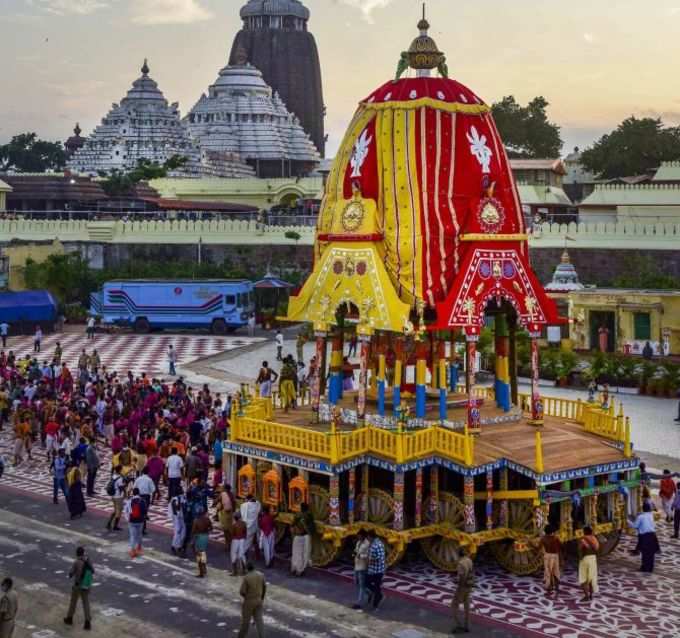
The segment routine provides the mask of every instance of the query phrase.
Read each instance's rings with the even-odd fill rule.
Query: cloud
[[[588,43],[593,43],[595,40],[595,36],[591,33],[585,32],[582,36],[584,41]]]
[[[138,0],[133,15],[132,21],[137,24],[148,25],[177,24],[188,24],[206,20],[214,15],[202,5],[200,0]]]
[[[88,15],[110,6],[110,0],[28,0],[28,4],[35,6],[55,15]]]
[[[371,24],[373,21],[372,14],[374,10],[387,7],[393,0],[341,0],[342,3],[358,9],[362,12],[364,19]]]

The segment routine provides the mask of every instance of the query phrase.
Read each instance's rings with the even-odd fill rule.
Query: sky
[[[625,0],[428,0],[427,9],[433,38],[446,54],[450,75],[468,86],[489,103],[511,94],[523,103],[541,94],[550,102],[549,118],[561,127],[565,154],[576,145],[586,147],[629,115],[661,117],[666,124],[680,125],[680,83],[677,79],[677,61],[680,57],[680,0],[657,0],[653,3]],[[153,77],[170,102],[178,101],[183,115],[191,108],[226,63],[232,40],[241,23],[238,12],[246,0],[0,0],[0,143],[20,132],[34,131],[44,139],[65,140],[78,120],[86,135],[131,86],[146,56]],[[312,13],[309,27],[319,47],[327,112],[328,155],[334,154],[358,101],[394,75],[401,50],[409,48],[421,10],[420,0],[303,0]]]

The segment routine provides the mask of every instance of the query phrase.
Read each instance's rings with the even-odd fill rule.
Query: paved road
[[[193,561],[179,559],[168,553],[169,535],[153,528],[145,541],[145,555],[134,561],[128,558],[125,532],[114,534],[104,530],[104,517],[90,511],[82,521],[65,522],[65,507],[52,505],[39,498],[5,487],[0,487],[1,516],[0,521],[0,573],[17,577],[21,606],[19,636],[42,638],[55,635],[44,631],[56,631],[59,637],[80,633],[61,624],[69,590],[67,575],[76,545],[83,545],[95,564],[96,576],[92,594],[95,629],[105,628],[103,635],[112,635],[111,629],[121,630],[126,623],[144,623],[146,638],[164,635],[203,638],[236,633],[240,617],[239,580],[226,573],[226,558],[216,543],[209,551],[209,577],[205,580],[196,579]],[[352,587],[322,572],[314,572],[302,579],[291,579],[283,568],[267,571],[269,591],[265,608],[267,636],[275,638],[367,637],[424,638],[444,635],[450,625],[446,615],[425,609],[405,608],[399,597],[390,597],[377,613],[364,613],[351,610],[346,604],[353,594]],[[509,632],[480,630],[470,636],[510,636]],[[82,621],[82,616],[76,614],[76,628]],[[45,596],[49,597],[50,607],[44,608]]]

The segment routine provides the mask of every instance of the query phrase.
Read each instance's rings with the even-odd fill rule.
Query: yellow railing
[[[265,406],[255,403],[244,408],[242,415],[234,414],[231,420],[230,440],[234,442],[247,443],[323,459],[333,464],[339,463],[362,454],[374,454],[397,463],[401,463],[432,454],[440,454],[452,460],[469,465],[474,463],[474,440],[470,434],[463,434],[435,426],[415,431],[392,431],[369,425],[350,431],[340,431],[333,428],[328,432],[320,432],[302,427],[280,424],[263,418]]]
[[[249,443],[298,453],[320,458],[331,458],[331,438],[326,434],[301,427],[279,424],[271,421],[267,421],[244,416],[232,419],[230,439],[236,442]]]
[[[577,422],[582,423],[583,419],[584,405],[583,401],[562,398],[541,396],[543,404],[544,412],[545,416],[550,416],[569,419]],[[518,401],[522,410],[528,414],[531,410],[531,404],[530,395],[525,393],[518,393]]]
[[[486,399],[495,399],[495,392],[493,386],[473,386],[473,390],[472,393],[474,397]],[[459,383],[456,387],[456,392],[460,394],[466,394],[466,389],[465,384]]]

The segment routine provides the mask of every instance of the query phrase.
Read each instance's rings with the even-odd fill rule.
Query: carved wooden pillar
[[[436,464],[430,467],[430,494],[429,513],[429,518],[432,523],[439,523],[439,468]]]
[[[509,503],[507,499],[502,499],[500,503],[499,527],[509,527]],[[509,487],[509,472],[507,468],[503,468],[500,470],[499,481],[499,485],[500,491],[508,491]]]
[[[422,504],[423,482],[423,471],[421,467],[416,470],[415,485],[415,527],[420,527],[422,519]]]
[[[474,476],[464,476],[464,527],[466,532],[471,533],[476,532],[476,523],[474,501]]]
[[[393,496],[394,500],[394,529],[401,532],[404,528],[404,471],[398,471],[394,473],[394,492]]]
[[[356,485],[356,467],[349,470],[348,479],[348,506],[347,510],[348,514],[348,520],[349,524],[353,524],[355,520],[355,507]]]
[[[487,496],[486,501],[486,528],[489,530],[493,528],[493,470],[487,470],[486,477],[486,492]]]
[[[339,474],[333,474],[330,478],[329,501],[329,524],[333,526],[338,526],[341,524],[340,511],[339,486]]]

